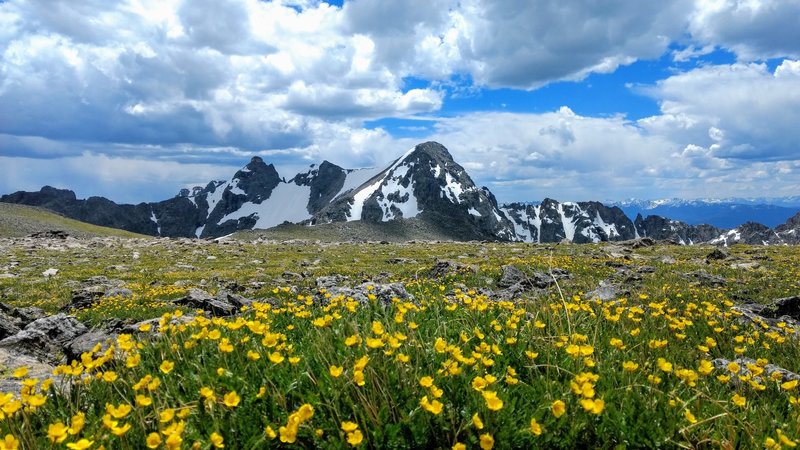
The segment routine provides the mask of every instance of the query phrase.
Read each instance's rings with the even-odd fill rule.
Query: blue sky
[[[429,0],[324,2],[315,0],[127,0],[119,1],[0,1],[0,193],[36,189],[46,184],[74,189],[80,198],[99,194],[121,202],[155,201],[173,196],[180,188],[229,177],[253,156],[260,155],[288,179],[307,165],[327,160],[348,168],[382,165],[423,140],[442,142],[478,184],[488,186],[502,202],[555,198],[561,200],[619,200],[627,198],[776,197],[800,193],[800,99],[800,4],[795,0],[671,0],[657,3],[625,0],[614,2],[535,0]]]

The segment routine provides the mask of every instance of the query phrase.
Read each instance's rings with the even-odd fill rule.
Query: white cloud
[[[0,193],[10,193],[20,190],[37,191],[44,185],[74,190],[78,198],[84,198],[96,195],[105,195],[117,202],[136,204],[145,201],[160,201],[176,195],[182,187],[200,184],[205,185],[208,181],[218,179],[229,179],[238,168],[234,166],[223,166],[216,163],[204,164],[182,163],[149,159],[125,158],[94,154],[87,152],[81,155],[55,159],[36,159],[0,156]],[[35,166],[35,173],[30,172]]]
[[[503,201],[555,196],[564,199],[713,195],[717,193],[797,189],[800,110],[800,28],[795,26],[800,6],[795,0],[672,0],[657,3],[627,0],[612,3],[515,0],[489,2],[477,0],[351,0],[340,8],[317,0],[237,1],[124,0],[118,1],[14,0],[0,3],[0,137],[5,191],[34,188],[43,183],[70,185],[76,179],[86,194],[105,193],[116,200],[145,200],[189,182],[231,176],[228,172],[258,153],[277,163],[286,177],[305,165],[325,159],[345,167],[379,166],[421,139],[396,138],[384,129],[365,129],[364,121],[390,117],[426,119],[436,124],[430,138],[442,141],[479,182],[489,185]],[[558,80],[579,80],[591,73],[611,73],[621,65],[662,56],[676,41],[683,50],[671,50],[674,62],[699,66],[660,81],[645,91],[660,103],[661,114],[634,122],[621,117],[585,117],[567,108],[541,114],[474,112],[448,117],[436,117],[449,100],[443,92],[477,94],[483,86],[533,89]],[[719,47],[736,52],[739,64],[702,66],[703,56]],[[776,68],[747,61],[787,56]],[[405,85],[409,76],[431,82],[412,90]],[[101,168],[112,176],[91,176],[92,169]]]
[[[796,61],[784,60],[772,73],[765,64],[742,64],[706,66],[673,76],[659,82],[650,92],[661,104],[662,115],[643,120],[642,124],[655,133],[667,135],[675,142],[709,148],[709,156],[723,159],[740,160],[798,160],[800,144],[800,88],[800,64]]]
[[[797,22],[800,15],[800,3],[795,0],[696,0],[695,8],[689,23],[689,31],[694,39],[704,43],[724,47],[734,51],[742,60],[761,60],[778,57],[800,57],[800,27]]]

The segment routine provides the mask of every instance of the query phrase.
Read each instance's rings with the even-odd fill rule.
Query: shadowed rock
[[[55,315],[36,320],[32,322],[19,332],[0,341],[0,347],[13,349],[36,357],[46,361],[58,360],[66,345],[79,336],[87,332],[87,328],[74,317],[60,313]]]

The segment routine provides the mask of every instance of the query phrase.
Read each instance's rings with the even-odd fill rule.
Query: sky
[[[379,166],[391,161],[419,142],[434,140],[445,145],[478,185],[487,186],[501,202],[540,200],[548,196],[562,201],[726,197],[780,197],[800,194],[800,0],[572,0],[347,0],[338,3],[313,0],[9,0],[0,2],[0,193],[38,189],[45,184],[74,190],[79,198],[98,195],[120,202],[158,201],[175,196],[181,188],[229,178],[255,155],[274,165],[286,179],[325,159],[346,168]]]

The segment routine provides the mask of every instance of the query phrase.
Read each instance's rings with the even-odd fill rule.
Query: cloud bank
[[[447,146],[478,182],[487,185],[504,201],[542,199],[619,199],[625,197],[763,195],[795,194],[800,188],[800,130],[800,28],[794,26],[800,11],[797,1],[676,0],[654,3],[626,0],[600,5],[595,2],[439,0],[352,0],[338,6],[319,1],[218,0],[214,1],[143,0],[70,2],[57,0],[9,1],[0,5],[0,192],[36,188],[45,183],[74,188],[81,195],[101,195],[132,202],[166,198],[187,184],[225,177],[256,154],[281,167],[285,175],[323,158],[349,168],[385,163],[419,141],[435,138]],[[586,116],[575,113],[569,97],[562,100],[563,107],[544,113],[510,112],[480,104],[480,93],[501,89],[522,93],[558,83],[582,83],[599,73],[614,78],[621,68],[642,61],[662,61],[671,54],[673,64],[657,82],[619,79],[657,104],[659,114],[633,120],[623,115]],[[368,122],[388,118],[427,121],[424,130],[411,139],[389,126],[371,127]],[[448,107],[463,91],[477,98],[469,110],[451,112]],[[712,57],[722,51],[736,60],[723,64]],[[608,105],[607,111],[620,111],[619,105]]]

